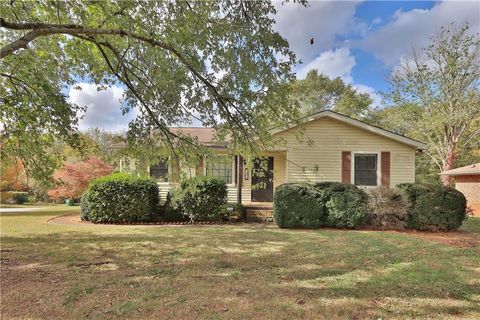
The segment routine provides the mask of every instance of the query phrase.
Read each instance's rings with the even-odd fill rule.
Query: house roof
[[[425,150],[427,145],[419,141],[387,130],[377,126],[372,125],[367,123],[344,115],[330,110],[325,110],[310,115],[300,119],[300,123],[307,123],[325,117],[329,117],[356,127],[361,128],[376,134],[392,139],[410,146],[414,147],[419,150]],[[295,127],[299,125],[297,124],[292,125],[292,126],[282,129],[273,130],[272,133],[275,134]]]
[[[348,124],[397,141],[420,150],[426,149],[426,145],[419,141],[387,130],[349,117],[330,110],[324,110],[302,118],[299,123],[306,123],[325,117],[329,117]],[[181,134],[193,137],[197,137],[199,142],[204,145],[215,148],[224,148],[227,146],[227,142],[218,142],[214,140],[215,134],[215,128],[195,127],[169,127],[170,131],[175,134]],[[298,122],[286,128],[278,129],[273,129],[270,133],[275,134],[298,126]],[[126,147],[126,143],[118,143],[110,145],[114,148],[118,149]]]
[[[173,133],[177,135],[183,135],[192,137],[197,138],[200,144],[210,147],[215,148],[223,148],[227,146],[227,142],[221,142],[215,141],[215,128],[195,127],[169,127],[168,129]],[[113,149],[122,149],[127,147],[127,142],[120,142],[109,145]]]
[[[480,175],[480,163],[475,163],[477,164],[474,164],[458,168],[441,172],[440,174],[443,175],[455,176],[466,175]]]
[[[207,146],[218,147],[225,147],[227,143],[226,142],[222,143],[214,140],[216,131],[214,128],[196,127],[169,127],[170,131],[175,134],[179,134],[197,138],[199,143]]]

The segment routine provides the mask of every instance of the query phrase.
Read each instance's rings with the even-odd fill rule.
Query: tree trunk
[[[442,162],[442,169],[441,167],[442,172],[450,170],[455,168],[456,157],[455,144],[448,149],[446,158]],[[441,180],[444,185],[449,186],[453,183],[452,177],[448,175],[441,175]]]

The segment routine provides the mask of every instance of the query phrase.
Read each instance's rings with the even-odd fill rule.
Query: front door
[[[273,202],[273,163],[274,165],[273,157],[267,157],[261,158],[255,160],[253,164],[252,177],[252,189],[251,194],[252,202]]]

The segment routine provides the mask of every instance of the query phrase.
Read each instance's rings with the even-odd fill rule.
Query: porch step
[[[273,221],[273,211],[271,206],[269,207],[261,207],[257,208],[247,207],[246,210],[246,216],[247,222],[268,222]]]

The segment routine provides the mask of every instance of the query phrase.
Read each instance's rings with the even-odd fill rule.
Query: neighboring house
[[[284,183],[293,182],[309,182],[334,181],[353,184],[364,187],[389,186],[415,181],[415,152],[425,149],[425,145],[420,142],[365,123],[331,111],[323,111],[302,119],[302,124],[282,130],[274,130],[272,133],[275,138],[281,138],[282,143],[262,154],[264,161],[254,161],[253,168],[247,168],[241,155],[232,156],[227,153],[227,143],[213,143],[215,131],[210,128],[174,128],[170,129],[188,135],[198,137],[199,142],[211,148],[217,156],[213,158],[202,158],[194,168],[182,168],[189,176],[205,174],[223,179],[228,185],[228,202],[239,202],[248,206],[268,207],[272,205],[274,188]],[[150,167],[150,174],[164,181],[174,174],[165,161]],[[162,202],[172,184],[168,182],[160,182]]]
[[[473,211],[473,215],[480,215],[480,163],[474,164],[458,168],[442,172],[441,175],[448,175],[453,177],[455,182],[455,188],[464,194],[467,200],[467,204]]]

